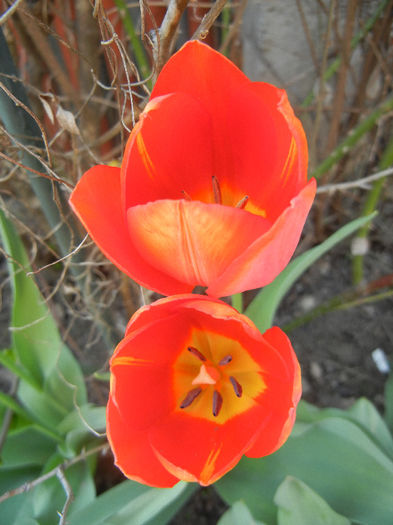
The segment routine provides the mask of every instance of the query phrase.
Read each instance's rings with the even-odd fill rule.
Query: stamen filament
[[[219,366],[222,366],[228,364],[232,361],[232,357],[231,355],[227,355],[218,362]]]
[[[189,201],[193,200],[192,199],[188,193],[184,190],[181,190],[181,194],[182,193],[185,200]]]
[[[222,406],[223,400],[222,396],[221,395],[218,391],[215,390],[213,394],[213,406],[212,408],[213,416],[216,417],[218,416]]]
[[[246,205],[248,200],[249,200],[249,196],[247,195],[245,195],[236,205],[235,207],[237,208],[244,209]]]
[[[199,387],[189,391],[184,399],[181,404],[180,407],[182,409],[186,408],[191,405],[193,401],[197,398],[202,391],[203,390]]]
[[[189,346],[187,349],[190,353],[197,357],[198,359],[202,361],[206,361],[206,359],[204,355],[197,349],[195,347]]]
[[[215,203],[220,204],[222,204],[222,196],[220,186],[217,178],[213,175],[212,178],[213,191]]]
[[[240,384],[233,376],[230,376],[229,378],[234,390],[236,396],[240,398],[242,395],[243,390],[241,385]]]

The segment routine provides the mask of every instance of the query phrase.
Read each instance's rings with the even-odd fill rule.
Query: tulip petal
[[[273,348],[279,350],[281,358],[287,369],[286,388],[278,392],[276,387],[278,386],[275,377],[270,382],[268,375],[264,378],[267,384],[266,391],[270,399],[266,398],[264,405],[268,410],[265,416],[268,426],[262,427],[255,442],[246,453],[246,457],[261,457],[272,453],[282,446],[288,437],[292,429],[296,415],[296,407],[301,395],[301,379],[300,368],[288,337],[277,327],[273,327],[264,333],[263,338]]]
[[[97,165],[86,172],[76,186],[70,198],[70,204],[92,238],[106,256],[110,260],[122,271],[148,288],[154,283],[157,285],[156,289],[166,295],[191,291],[193,286],[179,281],[175,275],[171,277],[162,273],[151,265],[148,261],[141,257],[138,252],[133,246],[128,230],[125,214],[121,204],[120,168]]]
[[[148,432],[135,430],[132,420],[124,420],[110,396],[107,408],[107,436],[115,457],[115,463],[127,477],[138,482],[157,487],[172,487],[180,480],[171,474],[164,468],[149,444]]]
[[[293,116],[284,91],[264,83],[253,83],[232,63],[220,54],[202,43],[193,41],[186,44],[170,59],[161,72],[151,95],[152,99],[175,91],[186,93],[200,102],[212,116],[212,138],[214,146],[214,173],[222,186],[224,195],[229,192],[232,196],[231,200],[223,200],[224,204],[234,205],[247,194],[249,198],[246,209],[254,213],[260,213],[274,220],[288,206],[290,201],[306,183],[307,170],[307,145],[300,122]],[[178,74],[183,70],[187,70],[187,74]],[[303,162],[297,162],[300,156]]]
[[[270,225],[268,221],[242,210],[220,205],[193,202],[164,200],[130,208],[127,213],[129,232],[141,256],[152,263],[159,271],[188,284],[206,286],[213,282],[223,274],[234,258],[238,258],[247,250],[250,245],[267,231]]]
[[[271,227],[269,231],[261,236],[227,267],[226,271],[218,277],[215,281],[211,281],[206,292],[213,296],[225,296],[240,292],[245,290],[264,286],[270,283],[287,265],[297,245],[307,216],[315,196],[316,186],[315,180],[313,178],[302,191],[291,201],[291,205],[287,208]]]
[[[115,351],[110,363],[112,376],[111,391],[111,397],[125,419],[132,421],[133,429],[142,430],[150,426],[169,413],[176,407],[173,395],[172,365],[179,353],[186,350],[190,331],[186,316],[180,312],[150,323],[140,330],[135,331],[120,342]],[[155,341],[152,345],[152,333],[155,333]]]
[[[213,201],[212,175],[213,175],[213,157],[211,131],[211,117],[200,103],[193,97],[183,93],[172,93],[151,100],[147,105],[138,122],[131,134],[126,147],[122,168],[123,191],[125,192],[124,201],[127,208],[137,204],[144,204],[150,201],[165,199],[183,199],[185,194],[201,201],[202,196]]]
[[[164,466],[174,475],[186,481],[193,480],[197,481],[202,485],[208,485],[216,481],[237,464],[244,453],[253,443],[261,425],[261,407],[257,405],[251,409],[221,425],[199,418],[193,417],[183,413],[175,412],[160,424],[151,429],[149,436],[151,445]],[[174,442],[173,436],[177,436]]]

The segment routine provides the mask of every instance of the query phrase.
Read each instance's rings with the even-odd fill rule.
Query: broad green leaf
[[[243,501],[238,501],[233,504],[231,508],[226,511],[222,516],[217,523],[217,525],[263,525],[262,522],[254,520],[248,508]]]
[[[125,481],[102,494],[86,507],[78,512],[71,512],[69,518],[69,525],[141,525],[145,524],[154,525],[164,525],[186,501],[197,487],[195,484],[188,484],[181,482],[170,489],[154,489],[132,481]]]
[[[320,409],[302,400],[299,404],[297,412],[297,423],[308,423],[320,421],[329,417],[341,417],[349,420],[356,424],[379,446],[393,459],[393,437],[390,432],[384,421],[377,410],[371,402],[364,398],[360,398],[348,410],[343,410],[332,408]]]
[[[163,489],[152,488],[132,501],[112,516],[107,525],[143,525],[152,522],[155,518],[159,518],[160,514],[179,498],[186,493],[187,497],[192,492],[192,488],[186,482],[179,482],[173,488]],[[158,523],[163,523],[160,518]]]
[[[351,525],[348,519],[338,514],[314,491],[304,483],[295,478],[288,476],[278,488],[274,497],[274,501],[278,507],[277,521],[279,525]]]
[[[347,224],[322,243],[297,257],[279,274],[273,282],[262,289],[246,309],[245,313],[254,322],[262,333],[272,326],[273,320],[276,312],[282,299],[291,287],[302,274],[315,262],[323,255],[344,239],[353,233],[362,226],[374,218],[376,213],[355,220]]]
[[[31,507],[31,492],[26,492],[19,495],[8,498],[0,504],[0,523],[6,525],[36,525],[36,521],[31,518],[32,514]],[[1,495],[10,490],[14,489],[35,478],[40,475],[40,468],[32,466],[25,466],[27,467],[9,468],[0,467],[0,493]],[[32,521],[26,521],[29,515]]]
[[[329,417],[314,423],[300,425],[302,431],[293,433],[284,446],[275,453],[267,457],[259,459],[244,458],[236,468],[215,484],[215,488],[229,505],[242,498],[255,518],[265,520],[269,525],[275,523],[276,508],[273,503],[274,493],[287,475],[298,478],[319,494],[337,512],[358,523],[365,524],[391,525],[393,513],[393,462],[358,425],[344,418]]]
[[[33,489],[33,517],[42,525],[52,525],[58,522],[58,514],[62,509],[66,500],[66,496],[65,491],[58,478],[54,476]],[[89,505],[95,499],[95,487],[93,478],[88,464],[81,461],[70,467],[64,471],[64,475],[71,487],[74,498],[70,506],[70,511],[74,509],[76,511]],[[49,465],[45,470],[50,470],[54,465]]]
[[[393,433],[393,373],[391,373],[386,382],[385,387],[385,419],[388,426]]]
[[[36,465],[40,467],[47,462],[48,458],[55,452],[57,443],[54,439],[43,433],[35,427],[29,426],[27,427],[9,431],[5,442],[1,452],[1,456],[2,466],[8,468],[13,467],[18,467]]]
[[[41,420],[54,427],[69,410],[74,408],[75,400],[80,405],[86,403],[86,391],[83,376],[77,362],[70,351],[62,342],[56,325],[45,302],[32,278],[25,275],[31,270],[28,259],[22,243],[12,224],[0,209],[0,231],[5,249],[9,255],[8,263],[13,291],[13,305],[11,326],[15,363],[25,370],[33,379],[29,383],[21,381],[19,392],[19,398],[31,412],[39,411]],[[40,386],[41,391],[33,387],[34,382]]]

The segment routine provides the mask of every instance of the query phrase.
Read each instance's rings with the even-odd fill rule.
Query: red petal
[[[246,290],[261,287],[270,283],[287,265],[297,245],[306,219],[314,198],[316,189],[316,184],[313,178],[304,189],[292,200],[291,204],[276,221],[266,234],[261,236],[227,267],[226,271],[213,282],[209,283],[207,294],[214,296],[226,296]]]
[[[286,372],[283,372],[279,378],[273,374],[269,373],[270,367],[267,367],[267,374],[263,376],[267,386],[265,399],[263,399],[263,403],[266,410],[265,417],[269,422],[266,428],[262,427],[255,442],[245,454],[249,457],[262,457],[272,453],[280,447],[287,439],[292,429],[295,420],[296,412],[296,407],[301,395],[301,385],[300,368],[291,344],[284,332],[277,327],[273,327],[264,333],[263,338],[270,346],[278,352],[285,366]]]
[[[141,483],[156,487],[173,487],[179,480],[167,471],[158,460],[149,443],[148,432],[135,430],[132,420],[124,420],[110,397],[107,407],[107,433],[108,439],[115,457],[115,463],[127,477]]]
[[[141,257],[133,245],[129,235],[124,210],[121,204],[120,168],[98,165],[87,171],[78,183],[73,192],[70,199],[70,204],[74,211],[82,222],[92,238],[102,251],[118,268],[143,285],[168,295],[175,293],[191,291],[192,286],[179,282],[175,276],[171,277],[160,272]]]
[[[173,93],[168,95],[151,100],[142,114],[139,122],[131,134],[126,147],[122,168],[122,176],[124,187],[126,208],[151,201],[163,199],[184,199],[184,192],[194,199],[199,199],[208,192],[213,201],[213,192],[211,180],[213,173],[211,126],[210,116],[199,102],[192,97],[183,93]]]
[[[288,206],[290,201],[306,183],[307,153],[307,146],[300,122],[293,116],[284,91],[263,83],[253,83],[225,57],[200,42],[193,41],[184,45],[182,49],[171,58],[160,74],[152,93],[152,98],[176,91],[186,93],[199,101],[212,116],[212,138],[214,146],[214,173],[223,188],[226,184],[234,195],[235,203],[246,195],[250,196],[246,209],[256,212],[256,208],[265,210],[266,214],[274,219]],[[179,75],[179,71],[186,71],[186,74]]]
[[[240,257],[254,241],[264,234],[269,226],[268,221],[242,210],[225,206],[198,202],[175,201],[165,200],[130,208],[127,215],[130,234],[142,257],[152,263],[159,271],[190,285],[211,286],[222,275],[233,260]]]
[[[214,482],[235,466],[245,452],[253,442],[261,424],[261,408],[257,406],[221,425],[216,424],[201,418],[195,418],[183,413],[175,412],[160,424],[153,428],[150,433],[150,441],[153,449],[165,467],[174,475],[186,481],[194,480],[203,485],[208,485]]]
[[[110,363],[112,372],[111,395],[123,418],[132,421],[133,428],[142,430],[150,426],[175,408],[175,401],[173,397],[173,381],[171,367],[178,354],[186,349],[190,330],[189,323],[186,316],[180,312],[171,316],[165,316],[151,323],[146,323],[145,326],[123,339],[116,349]]]

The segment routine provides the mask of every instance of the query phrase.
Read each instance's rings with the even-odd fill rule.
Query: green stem
[[[368,194],[362,213],[362,217],[376,210],[383,187],[386,180],[386,176],[374,182],[371,190]],[[352,276],[353,284],[357,285],[362,282],[364,275],[364,255],[355,255],[352,260]],[[393,137],[392,137],[382,156],[379,166],[379,172],[388,168],[393,164]],[[368,235],[370,224],[365,224],[359,231],[357,237],[360,238],[366,238]]]
[[[127,32],[131,42],[133,52],[137,66],[142,78],[147,78],[150,73],[150,69],[146,54],[141,42],[140,38],[135,31],[134,22],[127,7],[125,0],[114,0],[117,7],[124,26]]]
[[[243,300],[242,293],[236,293],[238,294],[233,294],[231,297],[232,302],[232,306],[240,313],[244,312],[243,311]]]

